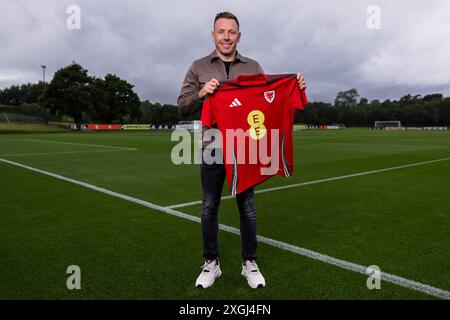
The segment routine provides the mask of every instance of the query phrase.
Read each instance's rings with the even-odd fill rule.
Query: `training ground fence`
[[[57,117],[51,114],[44,108],[36,104],[23,104],[19,106],[0,105],[0,123],[45,123],[49,121],[58,121]]]

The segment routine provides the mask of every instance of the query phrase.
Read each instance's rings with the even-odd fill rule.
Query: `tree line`
[[[168,125],[174,124],[182,120],[198,120],[200,116],[200,111],[186,119],[179,114],[175,105],[140,100],[137,94],[133,90],[134,86],[112,74],[108,74],[103,78],[93,77],[79,64],[74,63],[58,70],[50,83],[39,82],[34,84],[13,85],[0,91],[0,104],[7,105],[28,107],[33,104],[57,117],[68,116],[76,123],[146,123]],[[397,100],[373,100],[369,102],[366,98],[361,97],[356,89],[338,92],[334,104],[321,102],[312,102],[305,106],[305,111],[295,113],[295,122],[317,125],[343,124],[347,126],[373,126],[375,121],[398,120],[404,125],[411,126],[450,126],[450,97],[443,97],[441,93],[430,94],[425,96],[408,94]]]
[[[315,125],[343,124],[347,126],[368,127],[373,126],[375,121],[387,121],[400,120],[403,126],[450,126],[450,97],[443,97],[441,93],[430,94],[425,96],[408,94],[402,97],[398,100],[393,100],[387,99],[382,102],[376,99],[369,102],[368,99],[360,97],[356,89],[349,89],[351,90],[339,92],[336,97],[334,104],[319,102],[313,102],[305,106],[304,113],[297,113],[295,117],[296,122],[300,122]]]
[[[74,63],[56,71],[50,83],[44,83],[16,85],[0,90],[0,104],[20,106],[24,104],[37,104],[54,115],[63,116],[69,116],[77,124],[90,122],[119,123],[138,121],[142,116],[140,99],[133,89],[133,85],[113,74],[108,74],[103,78],[95,77],[88,75],[88,71],[78,64]]]

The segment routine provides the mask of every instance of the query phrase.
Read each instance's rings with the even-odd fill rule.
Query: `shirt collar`
[[[247,58],[246,58],[243,56],[237,51],[236,52],[236,57],[234,61],[239,61],[245,63],[247,62]],[[220,58],[217,54],[216,50],[214,50],[210,55],[210,61],[211,63],[215,60]]]

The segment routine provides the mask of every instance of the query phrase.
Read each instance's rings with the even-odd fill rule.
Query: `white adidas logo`
[[[236,97],[231,104],[230,103],[229,107],[233,107],[240,106],[242,105],[238,99]]]

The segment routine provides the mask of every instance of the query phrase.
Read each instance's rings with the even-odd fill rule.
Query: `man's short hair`
[[[232,19],[236,21],[238,28],[239,31],[239,22],[236,16],[233,14],[229,12],[221,12],[217,14],[215,18],[213,27],[215,27],[215,24],[217,20],[223,18],[228,19]]]

